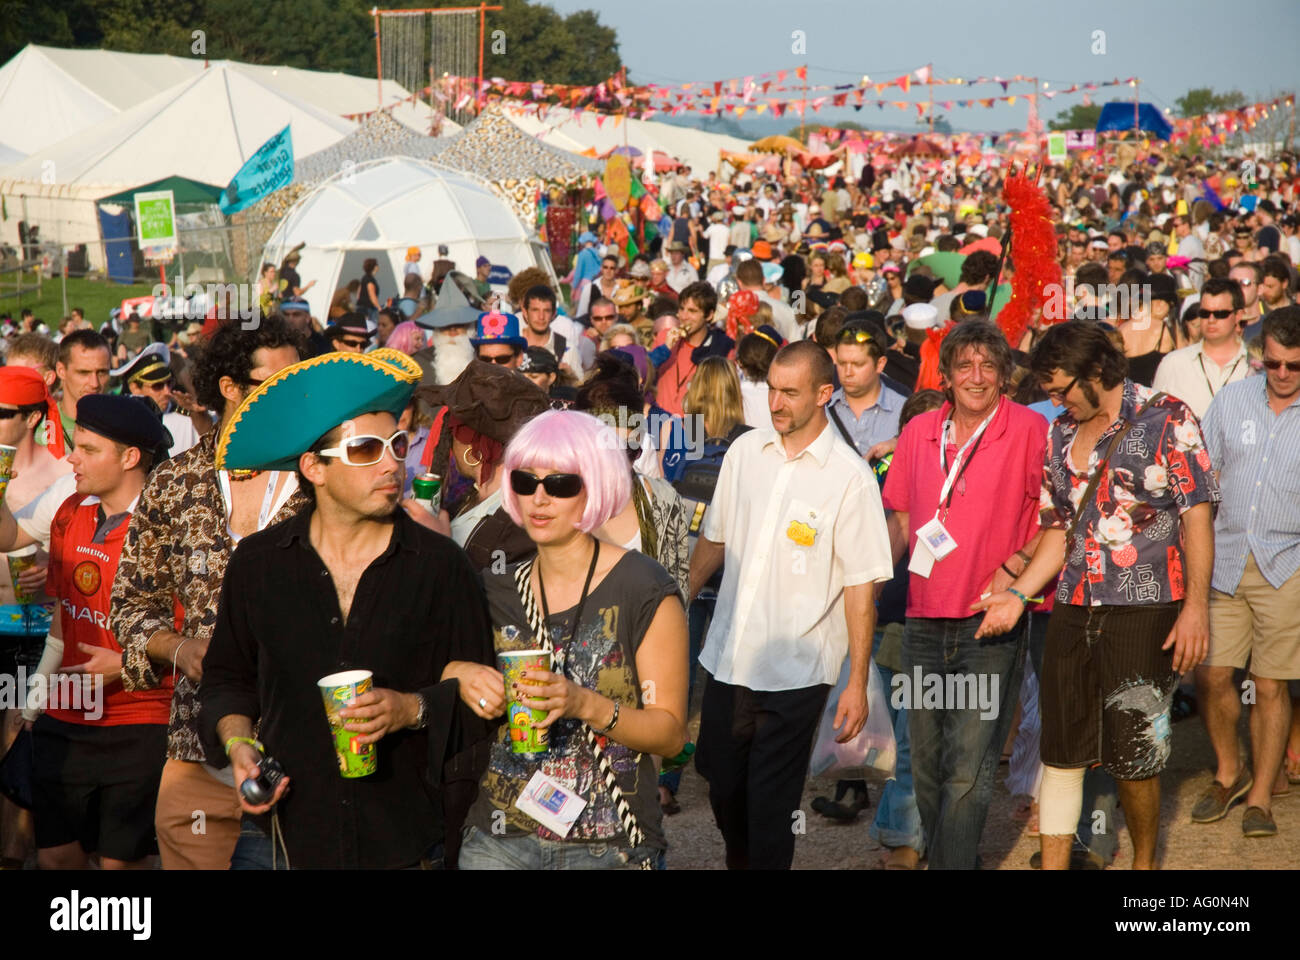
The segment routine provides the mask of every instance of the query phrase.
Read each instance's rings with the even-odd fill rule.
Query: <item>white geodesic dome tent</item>
[[[372,257],[380,263],[376,273],[381,301],[400,295],[406,251],[413,246],[421,248],[423,265],[429,263],[439,244],[445,244],[457,269],[472,276],[479,255],[516,273],[534,265],[555,277],[547,248],[484,179],[411,157],[393,157],[361,163],[341,171],[301,198],[284,216],[265,247],[263,262],[279,264],[290,249],[303,242],[298,272],[303,282],[316,281],[306,295],[314,316],[324,321],[333,292],[362,275],[364,261]]]

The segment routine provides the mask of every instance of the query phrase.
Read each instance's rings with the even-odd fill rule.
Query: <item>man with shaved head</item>
[[[690,600],[724,566],[714,617],[700,659],[707,672],[697,758],[698,769],[710,785],[710,801],[725,842],[728,869],[789,869],[795,851],[792,817],[798,810],[818,722],[847,655],[850,665],[847,684],[836,705],[837,740],[845,743],[859,733],[867,718],[866,688],[874,620],[873,584],[892,578],[888,536],[878,486],[870,467],[830,426],[824,409],[832,394],[834,367],[826,350],[810,340],[786,345],[774,358],[768,376],[772,429],[755,429],[740,437],[728,448],[690,567]]]

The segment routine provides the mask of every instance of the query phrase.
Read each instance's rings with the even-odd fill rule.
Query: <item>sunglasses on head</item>
[[[379,463],[383,458],[385,449],[391,452],[395,460],[400,464],[405,462],[405,458],[409,450],[409,437],[405,431],[399,430],[387,439],[373,435],[360,435],[347,438],[340,445],[320,451],[320,457],[339,457],[343,463],[352,466],[369,466]]]
[[[861,328],[848,327],[841,330],[838,335],[838,342],[846,344],[850,343],[865,344],[874,342],[874,338],[870,332]]]
[[[1300,373],[1300,361],[1286,361],[1275,359],[1264,359],[1262,362],[1264,367],[1269,370],[1274,371],[1280,370],[1284,366],[1289,372],[1296,373]]]
[[[532,496],[540,483],[549,496],[562,499],[568,499],[578,496],[583,488],[583,479],[579,474],[557,473],[540,478],[529,472],[521,470],[512,470],[510,476],[510,481],[513,492],[520,496]]]
[[[1197,311],[1197,316],[1203,319],[1212,317],[1216,319],[1225,319],[1232,315],[1235,311],[1231,309],[1212,310],[1201,308]]]

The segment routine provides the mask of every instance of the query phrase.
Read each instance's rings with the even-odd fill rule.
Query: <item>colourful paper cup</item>
[[[548,729],[539,729],[532,725],[545,719],[549,711],[532,709],[514,697],[512,691],[512,684],[519,683],[523,686],[538,685],[535,681],[521,680],[521,674],[527,670],[551,670],[552,659],[550,653],[544,650],[535,649],[520,651],[497,651],[498,668],[505,678],[506,709],[508,721],[508,732],[512,751],[517,754],[538,754],[548,752]]]
[[[19,583],[20,574],[36,565],[37,546],[33,544],[19,550],[9,553],[7,557],[14,595],[16,603],[23,605],[35,603],[39,598],[41,590],[24,590]]]
[[[318,681],[342,777],[351,779],[368,776],[377,770],[377,757],[374,744],[360,742],[361,735],[348,728],[346,719],[339,716],[339,711],[347,706],[350,701],[369,691],[373,685],[372,673],[367,670],[351,670],[325,676]],[[354,719],[353,724],[360,722]]]
[[[17,448],[12,446],[0,444],[0,500],[2,500],[8,484],[12,476],[12,471]]]

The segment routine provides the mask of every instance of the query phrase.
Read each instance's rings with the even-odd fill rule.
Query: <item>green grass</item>
[[[96,329],[109,320],[109,311],[120,306],[123,299],[147,295],[153,292],[153,283],[124,285],[109,281],[78,278],[69,278],[67,282],[67,308],[80,307]],[[24,307],[32,309],[36,317],[45,323],[53,333],[64,316],[61,280],[57,277],[43,279],[40,297],[34,292],[22,294],[21,300],[12,294],[16,275],[10,272],[0,276],[0,313],[8,312],[17,318]],[[23,286],[35,285],[35,276],[26,272],[23,276]]]

